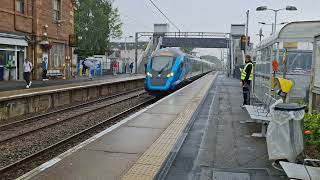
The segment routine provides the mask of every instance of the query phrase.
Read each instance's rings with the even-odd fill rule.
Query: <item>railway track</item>
[[[32,117],[0,126],[0,144],[11,139],[30,133],[55,124],[83,115],[90,112],[98,110],[102,108],[116,104],[129,99],[134,98],[140,95],[145,94],[145,91],[140,88],[134,90],[128,91],[114,95],[87,102],[77,105],[72,106],[54,111]],[[129,94],[129,98],[123,98],[118,101],[110,102],[114,99]],[[134,94],[131,97],[130,94]]]
[[[0,133],[6,135],[0,139],[0,156],[7,160],[1,160],[0,179],[13,179],[23,174],[81,142],[117,122],[122,118],[156,101],[154,97],[147,96],[143,90],[134,90],[136,91],[127,92],[106,98],[63,109],[58,111],[52,112],[23,120],[18,122],[0,126]],[[18,133],[12,133],[16,127],[27,130],[18,131]],[[46,119],[45,125],[38,125],[35,129],[34,124],[40,124]],[[64,132],[74,126],[76,130],[69,130],[72,132]],[[7,128],[11,131],[1,131]],[[100,118],[96,118],[101,113]],[[108,108],[110,112],[106,112]],[[25,127],[33,127],[31,129]]]
[[[18,126],[22,124],[24,124],[32,122],[38,120],[38,119],[46,117],[50,115],[59,113],[78,108],[103,101],[107,100],[124,95],[130,93],[135,92],[141,90],[143,90],[143,88],[137,88],[139,89],[135,89],[128,91],[124,92],[109,96],[101,98],[83,103],[76,105],[71,106],[53,111],[38,115],[23,119],[24,120],[16,121],[14,122],[1,125],[0,126],[0,132],[4,130],[10,129],[10,128]]]

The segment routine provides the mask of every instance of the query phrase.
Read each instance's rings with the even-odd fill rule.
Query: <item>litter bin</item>
[[[0,81],[3,81],[4,71],[4,66],[2,65],[0,65]]]
[[[303,119],[305,111],[305,106],[297,104],[288,104],[280,103],[282,104],[277,104],[271,112],[272,116],[272,120],[268,126],[267,135],[266,140],[267,138],[267,146],[268,150],[269,160],[275,160],[286,159],[291,162],[295,162],[297,156],[302,152],[304,147],[303,128]]]

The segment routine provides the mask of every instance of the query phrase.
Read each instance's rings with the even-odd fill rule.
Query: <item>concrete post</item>
[[[137,65],[138,61],[138,33],[135,33],[135,74],[139,73],[138,72],[138,63]]]

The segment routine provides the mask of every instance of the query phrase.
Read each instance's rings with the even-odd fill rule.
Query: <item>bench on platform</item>
[[[280,164],[285,172],[287,174],[288,178],[293,179],[313,180],[315,180],[320,179],[320,170],[319,163],[320,165],[320,160],[314,159],[305,159],[304,162],[304,164],[297,164],[288,162],[280,161]]]
[[[61,70],[54,70],[50,69],[52,70],[48,70],[47,75],[48,77],[55,78],[60,78],[64,75],[59,71]]]
[[[265,137],[266,135],[267,127],[269,123],[272,119],[272,117],[270,113],[270,106],[276,103],[277,100],[268,94],[266,92],[262,98],[262,102],[261,103],[257,103],[253,105],[246,105],[244,106],[248,113],[251,119],[255,121],[253,122],[261,123],[261,132],[259,133],[253,133],[252,136],[255,137]]]

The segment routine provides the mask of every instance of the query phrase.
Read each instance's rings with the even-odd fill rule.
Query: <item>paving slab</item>
[[[106,180],[113,179],[117,179],[121,173],[123,173],[127,168],[131,166],[134,161],[138,159],[139,154],[118,153],[107,152],[101,151],[81,150],[76,153],[64,159],[64,163],[59,163],[52,167],[52,170],[34,177],[33,179],[38,180],[42,179],[49,180],[96,180],[104,179]]]
[[[159,105],[158,106],[151,109],[147,111],[147,113],[151,113],[158,114],[160,112],[165,112],[161,114],[177,115],[186,107],[183,105],[173,105],[161,104]]]
[[[143,153],[157,138],[163,131],[163,129],[150,128],[126,127],[127,126],[120,128],[111,133],[107,136],[104,136],[97,140],[98,141],[93,142],[84,148],[84,149],[101,151],[117,153],[127,153],[134,154]]]
[[[129,122],[127,125],[131,127],[141,127],[160,128],[166,128],[177,116],[178,115],[165,114],[157,113],[159,114],[153,113],[143,113],[135,119]]]

